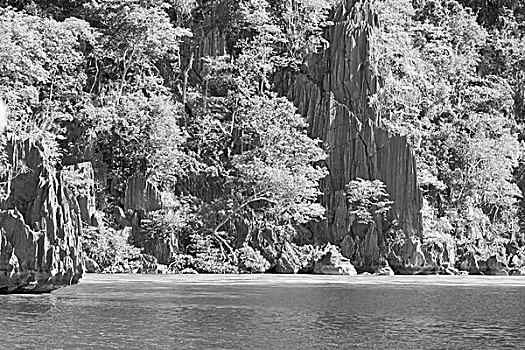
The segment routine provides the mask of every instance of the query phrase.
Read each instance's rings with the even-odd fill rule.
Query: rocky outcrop
[[[525,267],[521,267],[523,268],[514,268],[510,269],[509,273],[507,273],[511,276],[525,276]]]
[[[97,226],[96,211],[95,189],[94,174],[94,170],[91,162],[84,162],[64,167],[64,169],[75,173],[78,178],[82,179],[82,191],[79,192],[76,197],[80,212],[81,220],[85,223],[92,226]]]
[[[302,263],[298,248],[289,242],[282,242],[277,237],[276,233],[271,230],[265,230],[258,233],[258,237],[252,239],[253,248],[261,252],[262,256],[269,262],[268,270],[272,272],[288,274],[298,273],[302,267]]]
[[[288,97],[297,106],[299,113],[307,117],[309,135],[323,141],[328,153],[327,165],[329,173],[320,186],[324,189],[323,203],[327,208],[326,221],[310,225],[311,243],[329,242],[342,246],[344,255],[352,260],[358,269],[373,270],[379,266],[380,257],[386,255],[380,248],[385,239],[385,231],[380,221],[371,229],[357,226],[349,212],[344,192],[348,182],[357,178],[381,180],[385,184],[391,200],[395,203],[389,213],[390,222],[396,222],[408,237],[420,237],[422,232],[422,221],[421,216],[422,198],[418,184],[414,156],[405,136],[391,134],[383,128],[379,116],[370,105],[370,97],[378,90],[378,80],[371,65],[371,48],[374,30],[378,25],[378,19],[369,1],[345,0],[333,11],[332,24],[326,31],[325,36],[330,45],[324,52],[311,56],[307,67],[300,72],[279,72],[274,79],[280,93]],[[404,262],[403,266],[416,269],[425,264],[423,253],[409,249],[418,247],[410,243],[399,251],[397,259]]]
[[[387,256],[387,260],[396,273],[401,274],[407,274],[426,273],[433,272],[432,268],[428,267],[422,248],[422,243],[418,237],[413,236],[393,244]]]
[[[315,263],[326,249],[326,247],[322,248],[306,245],[299,246],[293,243],[283,240],[278,239],[277,234],[271,230],[269,229],[256,233],[256,237],[252,237],[251,244],[255,250],[259,251],[269,265],[266,271],[270,272],[287,274],[302,273],[313,273]]]
[[[161,209],[162,207],[162,202],[160,193],[154,184],[149,181],[141,174],[137,173],[129,178],[127,182],[124,201],[124,209],[127,211],[131,211],[136,212],[141,211],[145,213]]]
[[[395,274],[392,268],[386,262],[385,266],[380,267],[376,272],[375,275],[380,276],[392,276]]]
[[[316,262],[313,273],[315,274],[334,275],[357,275],[357,272],[353,265],[351,264],[349,259],[342,256],[339,252],[335,246],[331,246],[329,250]]]
[[[84,260],[85,268],[85,272],[90,273],[97,273],[101,271],[101,269],[97,262],[92,259],[88,257],[85,257]]]
[[[473,251],[469,251],[462,255],[460,261],[458,262],[458,266],[460,270],[468,272],[470,274],[495,275],[508,275],[509,271],[508,267],[503,255],[498,254],[488,255],[483,256]]]
[[[289,242],[284,242],[280,247],[279,245],[279,250],[274,261],[274,267],[273,271],[277,273],[282,273],[286,274],[297,273],[301,270],[302,266],[302,262],[298,253],[298,250]]]
[[[117,207],[114,210],[114,215],[118,222],[123,226],[131,226],[131,238],[134,245],[143,249],[144,253],[152,255],[159,261],[164,264],[169,263],[174,254],[174,250],[173,246],[174,242],[173,237],[166,237],[162,235],[155,234],[157,222],[152,222],[152,219],[148,217],[149,213],[162,209],[162,200],[160,192],[155,185],[142,174],[137,173],[127,179],[124,200],[124,209]]]
[[[374,224],[366,225],[354,221],[351,226],[351,232],[344,237],[340,244],[343,255],[350,258],[353,264],[357,267],[360,272],[375,272],[380,267],[383,257],[378,245],[378,231]]]
[[[80,239],[82,235],[81,215],[78,202],[66,187],[60,173],[56,172],[54,168],[47,164],[41,146],[30,141],[14,143],[8,150],[8,157],[13,168],[13,175],[8,180],[10,184],[7,198],[0,203],[0,293],[15,293],[30,292],[35,293],[48,292],[61,287],[77,283],[84,270]],[[25,164],[25,169],[17,168],[21,164]]]
[[[453,240],[444,242],[435,241],[431,241],[423,243],[422,249],[426,262],[427,267],[435,271],[439,271],[443,269],[452,268],[456,265],[456,246]]]

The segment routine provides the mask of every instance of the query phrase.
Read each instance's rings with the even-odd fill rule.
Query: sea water
[[[64,288],[47,295],[0,295],[0,349],[525,349],[525,277],[425,276],[397,276],[391,277],[291,275],[86,275],[78,285]]]

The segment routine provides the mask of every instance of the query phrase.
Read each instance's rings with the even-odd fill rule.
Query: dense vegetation
[[[180,270],[190,267],[203,271],[230,272],[243,265],[249,271],[265,270],[269,264],[261,254],[268,231],[274,243],[282,245],[292,243],[300,225],[324,217],[324,209],[318,200],[321,191],[319,183],[326,173],[322,143],[307,136],[305,120],[285,97],[278,96],[272,78],[280,70],[302,71],[310,54],[327,44],[322,36],[335,0],[245,0],[241,1],[171,0],[24,1],[0,0],[0,96],[10,108],[7,138],[39,140],[45,149],[48,162],[59,168],[85,161],[94,164],[100,227],[86,231],[86,252],[104,267],[139,253],[128,244],[147,247],[136,239],[126,243],[123,226],[114,213],[122,210],[126,179],[139,172],[162,193],[163,209],[139,215],[141,235],[154,241],[168,240],[173,253],[169,262]],[[424,239],[455,240],[460,248],[496,251],[508,243],[525,246],[522,224],[523,206],[519,184],[525,134],[525,45],[523,41],[525,2],[500,0],[487,1],[447,0],[376,0],[381,25],[374,42],[374,67],[381,80],[381,90],[370,99],[384,126],[393,133],[407,135],[416,154],[420,185],[424,193]],[[391,203],[381,182],[357,180],[348,184],[347,197],[353,212],[365,223],[388,211]],[[212,44],[224,51],[210,56],[204,47],[215,27],[223,34]],[[24,170],[23,164],[5,165],[3,171],[10,176]],[[70,188],[81,191],[82,182],[70,177]],[[130,221],[133,213],[123,213]]]
[[[384,79],[384,86],[378,95],[376,103],[388,127],[397,132],[408,135],[417,155],[419,179],[425,198],[424,219],[425,233],[429,236],[453,237],[461,247],[496,251],[501,248],[503,240],[523,243],[521,192],[516,183],[520,178],[519,165],[523,160],[523,68],[524,56],[522,15],[523,5],[520,1],[442,1],[424,1],[422,6],[408,7],[406,1],[385,1],[378,6],[385,24],[380,34],[377,57],[379,73]]]

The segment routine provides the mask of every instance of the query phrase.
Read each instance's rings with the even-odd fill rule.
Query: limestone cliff
[[[130,177],[127,181],[124,202],[124,209],[128,215],[127,226],[132,226],[131,235],[131,239],[134,245],[143,249],[144,253],[154,256],[160,263],[167,264],[174,255],[173,248],[173,240],[168,237],[154,234],[155,231],[151,224],[152,220],[147,218],[147,214],[154,211],[162,209],[162,200],[161,195],[157,187],[142,174],[138,173]]]
[[[298,108],[299,112],[307,118],[310,136],[323,140],[328,153],[327,163],[329,174],[320,186],[324,191],[323,202],[327,209],[326,222],[311,225],[312,240],[316,243],[330,242],[342,246],[342,251],[359,269],[376,270],[382,259],[388,257],[383,245],[387,228],[378,223],[373,230],[356,223],[349,214],[344,192],[346,183],[357,178],[383,180],[394,204],[389,214],[391,221],[395,220],[407,237],[421,235],[422,229],[421,215],[422,197],[419,189],[413,153],[404,136],[393,135],[383,129],[377,114],[370,106],[370,97],[378,90],[378,80],[371,65],[374,30],[378,25],[378,19],[369,1],[346,0],[340,3],[333,12],[331,25],[324,34],[330,46],[323,52],[310,57],[307,69],[300,72],[286,72],[277,74],[275,81],[280,93],[287,96]],[[396,267],[402,269],[403,256],[391,262]],[[407,263],[424,264],[424,260]]]
[[[18,169],[10,179],[8,195],[0,204],[0,292],[5,293],[48,292],[66,285],[76,284],[83,274],[83,263],[80,238],[82,234],[81,213],[78,201],[66,187],[60,173],[46,163],[42,148],[37,144],[27,141],[22,143],[18,142],[8,148],[8,157],[15,169],[24,163],[26,169]]]
[[[130,177],[127,182],[124,200],[124,210],[129,211],[146,213],[152,211],[158,210],[162,208],[162,202],[160,194],[156,186],[146,179],[146,177],[139,173],[137,173]]]

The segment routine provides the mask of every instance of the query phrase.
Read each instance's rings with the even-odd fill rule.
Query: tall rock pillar
[[[347,0],[340,2],[332,12],[332,25],[326,29],[325,36],[330,45],[327,49],[310,57],[307,71],[298,72],[283,72],[276,75],[276,84],[281,93],[294,102],[300,113],[308,119],[310,137],[321,139],[328,153],[327,166],[330,173],[321,184],[324,193],[323,202],[327,208],[326,219],[323,223],[314,224],[310,227],[314,243],[330,242],[341,246],[343,254],[352,259],[352,263],[363,270],[375,270],[388,255],[383,246],[386,229],[379,224],[372,230],[357,223],[350,215],[345,196],[345,185],[357,178],[381,180],[386,186],[391,200],[395,202],[389,213],[390,221],[398,223],[398,227],[408,236],[420,236],[422,232],[421,214],[422,198],[417,179],[414,156],[405,136],[391,134],[383,128],[377,113],[370,105],[370,97],[378,90],[378,80],[371,65],[374,31],[379,25],[377,16],[373,9],[370,1]]]

